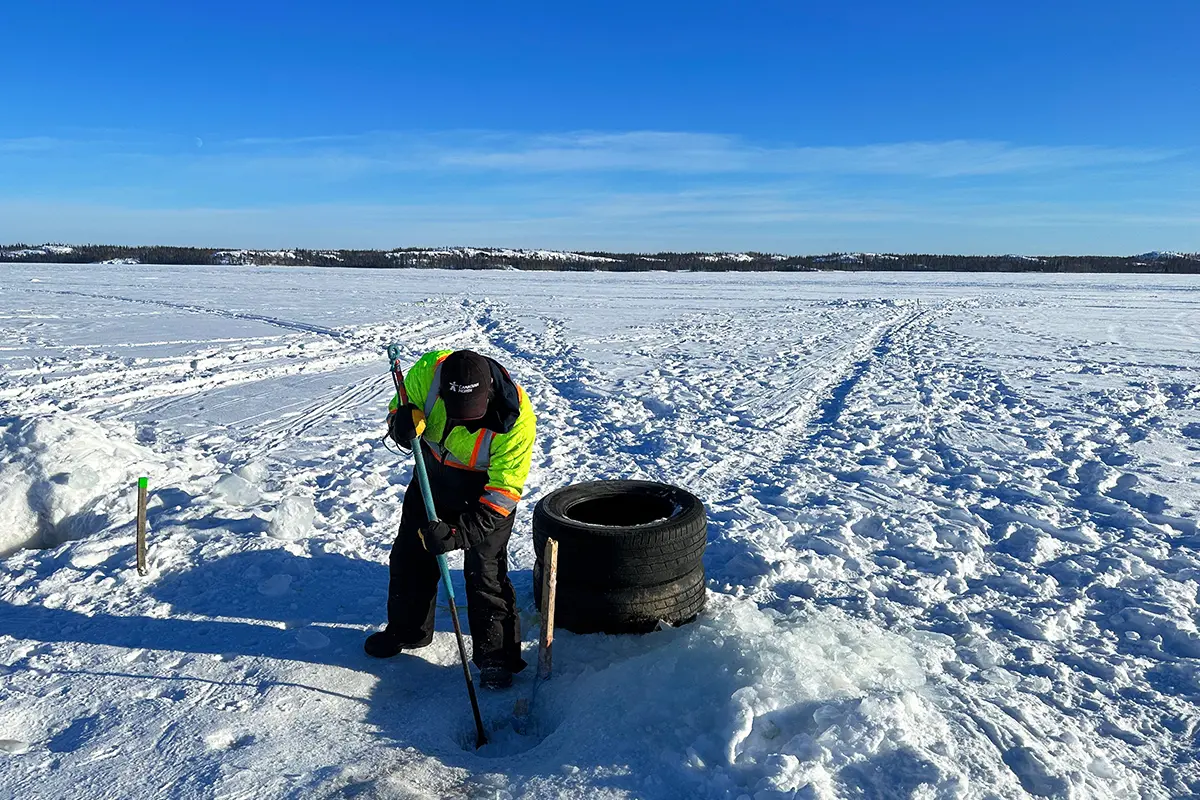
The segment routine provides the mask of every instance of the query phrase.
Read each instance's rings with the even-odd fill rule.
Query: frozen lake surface
[[[0,792],[20,798],[524,797],[861,798],[1178,797],[1200,792],[1200,534],[1200,282],[1184,276],[558,273],[330,270],[290,268],[7,265],[0,269]],[[708,610],[697,623],[640,637],[560,636],[553,679],[539,690],[535,729],[519,736],[509,722],[514,701],[530,692],[531,669],[510,690],[480,696],[493,742],[477,753],[453,636],[444,612],[433,647],[383,663],[366,657],[360,642],[384,620],[388,554],[411,465],[381,446],[390,383],[382,346],[395,340],[414,358],[433,347],[472,348],[498,358],[528,391],[539,416],[539,443],[509,553],[533,662],[530,512],[549,489],[590,478],[642,477],[694,490],[709,507]],[[133,571],[133,481],[151,476],[151,575]]]

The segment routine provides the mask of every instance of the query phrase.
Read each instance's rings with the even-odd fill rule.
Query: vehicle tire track
[[[83,292],[75,290],[24,289],[23,291],[32,293],[82,297],[92,299],[99,299],[161,307],[174,310],[241,320],[258,322],[296,332],[309,333],[340,339],[346,337],[344,332],[312,324],[289,320],[277,317],[246,312],[237,312],[197,305],[144,298],[135,298],[112,294]]]
[[[261,457],[289,443],[317,425],[327,421],[340,411],[365,404],[370,400],[391,394],[392,384],[389,373],[368,376],[347,386],[327,393],[301,410],[282,419],[275,420],[258,427],[251,435],[259,444],[246,452],[245,457],[250,460]],[[231,427],[239,425],[234,422]]]

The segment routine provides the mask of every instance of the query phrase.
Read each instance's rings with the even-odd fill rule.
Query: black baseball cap
[[[459,350],[450,354],[443,363],[439,391],[439,395],[444,402],[447,414],[451,419],[467,421],[479,419],[486,414],[492,382],[490,365],[486,357],[469,350]]]

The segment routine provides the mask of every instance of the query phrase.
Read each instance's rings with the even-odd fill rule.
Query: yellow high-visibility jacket
[[[496,412],[499,430],[483,428],[474,434],[459,425],[445,432],[447,417],[444,404],[439,396],[441,362],[454,351],[439,350],[426,353],[408,370],[404,381],[410,402],[424,412],[426,423],[422,438],[429,451],[441,464],[488,475],[479,503],[503,516],[509,516],[514,511],[521,496],[529,473],[536,430],[536,417],[526,392],[514,382],[503,367],[490,358],[494,396],[488,412]],[[399,407],[399,398],[396,394],[388,406],[393,413]]]

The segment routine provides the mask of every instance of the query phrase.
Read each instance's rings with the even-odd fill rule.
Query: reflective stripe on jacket
[[[441,364],[453,350],[438,350],[424,354],[405,375],[405,386],[411,403],[424,410],[426,425],[422,438],[431,454],[443,465],[487,474],[487,483],[479,502],[506,517],[513,512],[522,494],[529,472],[536,429],[536,418],[527,395],[494,360],[493,381],[496,396],[489,408],[497,404],[501,407],[501,418],[509,430],[495,431],[484,428],[473,434],[459,425],[445,433],[447,418],[444,404],[439,396]],[[388,406],[392,412],[398,407],[399,401],[396,395]]]

